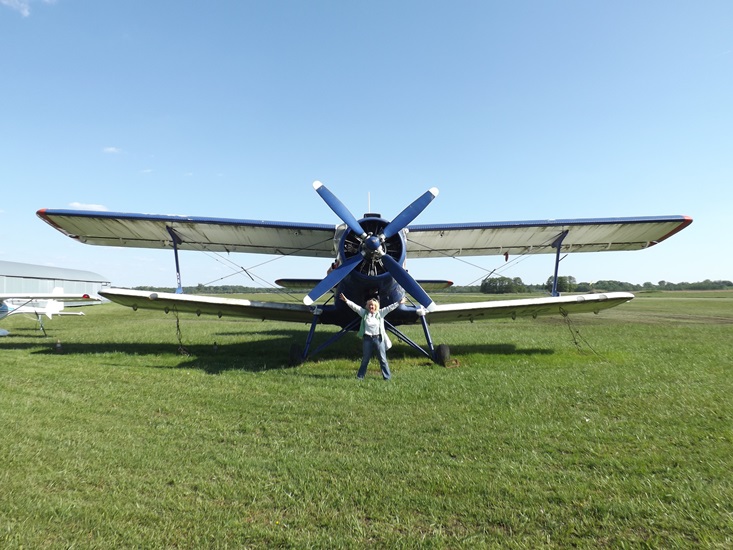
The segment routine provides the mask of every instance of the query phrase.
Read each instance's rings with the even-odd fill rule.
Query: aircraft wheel
[[[435,362],[440,365],[446,367],[450,359],[450,350],[449,346],[445,344],[440,344],[435,350]]]
[[[298,344],[292,344],[290,350],[289,361],[289,365],[293,367],[299,366],[303,363],[302,350]]]

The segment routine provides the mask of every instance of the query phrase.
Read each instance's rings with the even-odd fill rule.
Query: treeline
[[[713,281],[708,279],[703,281],[690,283],[686,282],[675,283],[664,281],[660,281],[656,284],[647,282],[642,285],[633,284],[610,280],[608,281],[599,281],[591,285],[590,283],[581,283],[578,285],[578,291],[589,291],[600,288],[607,291],[618,290],[629,290],[633,291],[646,290],[665,290],[669,291],[680,290],[720,290],[733,289],[733,282],[725,280],[717,280]],[[587,290],[582,290],[582,288],[587,288]]]
[[[640,285],[616,280],[601,280],[593,282],[577,282],[573,276],[558,277],[557,290],[562,293],[573,292],[585,293],[590,292],[637,291],[663,290],[667,291],[682,290],[718,290],[733,289],[733,282],[726,280],[718,280],[714,281],[707,279],[701,282],[690,283],[686,282],[674,283],[662,280],[657,283],[646,282]],[[552,290],[553,282],[553,277],[549,277],[545,283],[540,285],[524,284],[520,278],[492,277],[483,280],[479,292],[490,294],[548,292]]]
[[[657,283],[646,282],[642,285],[612,280],[604,280],[593,282],[577,282],[573,276],[558,278],[558,292],[564,293],[573,292],[585,293],[589,292],[640,291],[663,290],[667,291],[690,290],[720,290],[733,289],[733,282],[726,280],[707,280],[690,283],[686,282],[674,283],[662,280]],[[520,278],[494,277],[483,279],[481,285],[465,286],[454,286],[440,292],[459,293],[510,294],[521,293],[546,293],[552,290],[553,278],[549,277],[545,284],[524,284]],[[207,286],[202,284],[195,286],[184,286],[183,291],[187,294],[247,294],[280,292],[281,288],[277,287],[267,288],[232,285]],[[175,292],[175,287],[169,287],[137,286],[135,290],[162,292]]]

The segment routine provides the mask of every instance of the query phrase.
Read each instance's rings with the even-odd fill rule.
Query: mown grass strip
[[[319,359],[295,369],[285,367],[289,344],[304,339],[307,326],[182,317],[183,342],[193,355],[179,356],[174,319],[155,312],[133,312],[111,305],[88,307],[86,317],[50,321],[45,339],[28,320],[10,318],[3,325],[14,333],[0,341],[0,427],[4,435],[0,453],[0,539],[5,547],[350,547],[377,546],[453,548],[494,547],[725,547],[733,545],[732,418],[733,295],[687,294],[643,297],[597,316],[577,316],[570,328],[562,320],[546,319],[436,326],[432,333],[438,342],[450,343],[459,368],[439,368],[399,343],[390,353],[394,381],[381,382],[375,364],[364,384],[354,379],[359,357],[358,340],[348,337]],[[58,338],[64,353],[53,351]]]

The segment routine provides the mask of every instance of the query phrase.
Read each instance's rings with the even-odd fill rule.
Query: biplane
[[[387,305],[407,297],[409,301],[388,315],[387,329],[400,340],[440,365],[445,365],[451,357],[448,344],[434,345],[429,326],[437,323],[595,312],[625,303],[634,297],[632,293],[618,292],[561,296],[557,291],[558,267],[562,256],[569,253],[642,250],[654,246],[687,227],[693,221],[687,215],[435,224],[417,225],[412,223],[439,193],[436,188],[429,189],[389,221],[374,212],[357,219],[337,197],[317,180],[312,187],[342,223],[326,224],[72,210],[39,209],[37,216],[75,241],[92,245],[167,249],[174,253],[178,289],[168,293],[112,288],[99,292],[105,298],[129,307],[251,318],[311,324],[303,346],[294,343],[290,350],[290,363],[296,365],[319,353],[359,325],[358,316],[341,301],[333,298],[341,293],[359,304],[374,296]],[[178,251],[182,250],[298,256],[328,259],[331,264],[325,277],[319,280],[283,279],[276,281],[283,286],[306,286],[310,289],[300,303],[269,302],[183,294]],[[415,280],[405,267],[407,259],[440,258],[492,255],[514,256],[529,254],[552,254],[554,258],[554,286],[548,297],[437,305],[427,292],[452,285],[451,281]],[[337,325],[340,331],[318,346],[312,345],[318,324]],[[421,324],[427,342],[423,347],[400,331],[399,326]]]

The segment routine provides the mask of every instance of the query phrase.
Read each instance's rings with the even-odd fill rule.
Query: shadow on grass
[[[513,344],[505,344],[480,344],[462,345],[450,346],[451,356],[456,356],[474,354],[501,355],[549,355],[554,353],[554,349],[540,348],[518,348]]]
[[[56,339],[50,334],[48,338],[30,339],[26,337],[3,337],[0,341],[0,350],[27,350],[34,355],[90,356],[108,354],[119,354],[140,357],[169,357],[167,365],[151,364],[151,368],[197,369],[210,374],[217,374],[231,370],[258,371],[294,368],[289,364],[291,346],[295,344],[302,349],[308,332],[300,330],[284,330],[258,331],[259,340],[218,344],[215,348],[212,344],[186,343],[181,348],[175,338],[165,342],[64,342],[60,350],[56,348]],[[531,348],[518,348],[513,344],[475,344],[451,346],[451,357],[456,358],[474,354],[516,356],[548,355],[554,353],[553,349]],[[361,345],[355,334],[350,334],[308,359],[305,364],[331,360],[340,361],[359,361],[361,357]],[[401,343],[390,351],[390,359],[397,360],[423,359],[427,365],[433,364],[429,358]],[[323,334],[314,338],[311,351],[330,338],[333,334]],[[242,336],[241,332],[224,332],[215,334],[219,339]],[[170,361],[170,355],[179,356],[179,361]]]

